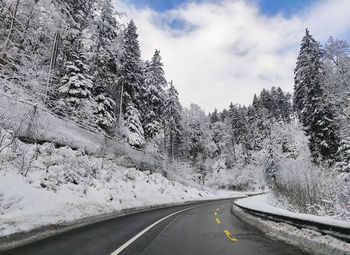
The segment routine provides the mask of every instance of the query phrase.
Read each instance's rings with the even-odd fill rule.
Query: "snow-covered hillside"
[[[82,150],[73,150],[68,147],[55,148],[53,144],[47,143],[40,145],[26,144],[16,139],[12,142],[12,135],[7,135],[2,141],[3,145],[12,144],[0,151],[0,236],[32,229],[39,226],[63,222],[68,222],[90,216],[109,213],[127,208],[199,200],[229,197],[239,194],[231,192],[219,191],[207,189],[201,190],[169,180],[157,173],[142,172],[133,168],[122,167],[114,160],[86,155]]]

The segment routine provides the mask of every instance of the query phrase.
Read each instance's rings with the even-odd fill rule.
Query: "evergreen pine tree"
[[[164,118],[165,122],[165,130],[169,137],[169,142],[168,151],[170,158],[174,158],[177,148],[174,146],[177,146],[179,142],[182,128],[181,125],[181,116],[182,108],[178,97],[178,93],[171,80],[169,88],[167,92],[167,96],[165,106]]]
[[[118,86],[121,87],[121,107],[120,112],[122,116],[126,109],[132,105],[135,110],[140,111],[144,103],[141,101],[142,95],[144,91],[144,80],[142,67],[141,54],[140,50],[136,25],[134,23],[132,19],[128,25],[125,32],[124,39],[124,43],[123,52],[121,60],[120,67],[118,70]]]
[[[304,126],[309,126],[310,122],[310,118],[314,111],[314,102],[320,102],[323,95],[322,87],[323,77],[323,71],[321,59],[321,51],[319,43],[315,41],[310,34],[308,30],[306,30],[306,35],[303,37],[300,51],[297,62],[297,65],[294,71],[295,75],[294,97],[293,98],[294,106],[297,112],[300,119]]]
[[[104,90],[105,89],[101,86],[100,86],[95,89],[96,96],[94,97],[96,106],[94,110],[95,119],[98,126],[103,130],[110,134],[113,134],[115,130],[114,129],[116,123],[115,114],[114,116],[115,102],[111,98]]]
[[[210,116],[210,121],[211,123],[215,123],[219,121],[219,117],[218,110],[215,108],[213,112]]]
[[[77,121],[85,124],[86,121],[93,125],[93,114],[96,105],[93,99],[92,92],[94,88],[93,79],[91,75],[91,69],[88,64],[87,51],[83,44],[84,32],[92,18],[92,14],[93,0],[84,1],[80,0],[75,1],[71,0],[65,1],[57,1],[56,3],[60,9],[64,22],[62,26],[68,31],[62,34],[61,52],[58,59],[59,65],[58,69],[61,75],[60,82],[58,89],[58,105],[53,109],[61,114],[65,114]]]
[[[223,123],[228,116],[228,112],[227,109],[223,109],[223,110],[220,114],[220,119]]]
[[[124,115],[124,127],[125,131],[124,134],[126,138],[126,141],[132,146],[137,148],[141,148],[144,144],[145,142],[144,135],[144,131],[142,127],[141,121],[141,117],[139,111],[135,108],[133,104],[129,104],[126,109],[126,111]]]
[[[261,103],[260,105],[260,101],[257,95],[255,93],[253,97],[252,107],[256,108],[260,107]]]
[[[61,48],[60,64],[63,66],[63,70],[65,69],[64,65],[66,61],[70,61],[78,54],[85,50],[82,41],[84,37],[84,33],[87,28],[92,20],[93,11],[93,7],[95,0],[56,0],[55,3],[62,14],[63,20],[62,29],[66,30],[62,32],[62,42],[60,46]]]
[[[291,108],[292,110],[291,101],[291,95],[288,93],[284,93],[282,89],[279,87],[277,87],[276,94],[276,103],[278,115],[281,119],[288,122],[291,118]]]
[[[342,172],[346,172],[349,173],[350,171],[350,141],[346,140],[342,140],[340,143],[339,152],[340,159],[338,164],[337,162],[337,167],[338,171]]]
[[[145,95],[144,127],[146,139],[154,137],[159,131],[164,110],[166,96],[165,91],[165,87],[167,86],[167,82],[164,75],[163,65],[161,59],[160,53],[157,49],[153,56],[151,61],[146,64],[145,77],[146,94]]]
[[[90,68],[85,62],[86,60],[85,55],[81,53],[81,54],[72,54],[72,60],[66,62],[64,75],[61,79],[61,85],[58,90],[60,95],[60,98],[58,103],[60,112],[62,114],[68,114],[71,116],[75,116],[80,122],[80,119],[88,119],[91,117],[88,108],[91,104],[91,100],[92,96],[91,91],[93,87],[93,83],[90,75],[89,74]]]
[[[118,85],[121,89],[120,101],[119,118],[120,124],[126,128],[126,134],[125,132],[126,140],[132,145],[138,147],[142,146],[144,142],[144,131],[142,125],[141,115],[144,104],[142,96],[143,96],[145,91],[144,84],[144,79],[140,48],[139,47],[138,36],[134,22],[131,20],[125,30],[123,52],[119,70],[118,71]]]
[[[309,147],[315,161],[318,162],[321,160],[335,160],[339,142],[338,131],[338,127],[335,118],[332,106],[327,101],[324,92],[324,77],[323,64],[321,59],[322,55],[322,51],[320,48],[320,44],[313,39],[308,30],[306,30],[306,34],[303,38],[300,51],[297,62],[297,65],[294,71],[295,75],[294,98],[294,106],[298,114],[299,119],[305,128],[306,133],[309,135]]]
[[[117,72],[116,68],[117,62],[117,31],[119,28],[117,21],[113,15],[114,13],[113,7],[110,0],[97,0],[95,6],[95,14],[93,19],[92,34],[92,60],[92,70],[95,86],[94,92],[95,100],[97,104],[97,108],[95,112],[97,122],[100,127],[106,131],[113,132],[113,128],[116,123],[115,116],[116,106],[115,101],[111,98],[114,94]]]
[[[274,150],[272,145],[270,144],[267,149],[265,164],[265,174],[267,182],[270,188],[273,188],[275,184],[276,176],[276,174],[278,170],[278,156]]]

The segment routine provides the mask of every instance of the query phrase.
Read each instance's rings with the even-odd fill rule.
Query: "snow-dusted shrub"
[[[348,220],[350,220],[350,174],[348,173],[341,173],[338,177],[338,181],[339,185],[338,187],[336,209],[341,218]]]
[[[284,160],[281,164],[281,168],[276,177],[276,183],[274,193],[278,201],[286,204],[284,205],[291,209],[299,212],[320,215],[336,215],[335,207],[336,203],[337,192],[339,184],[337,180],[338,174],[328,169],[322,169],[314,165],[311,161],[297,160]]]
[[[4,130],[5,129],[0,128],[0,171],[1,169],[1,165],[5,162],[9,160],[10,160],[11,150],[11,146],[15,141],[14,137],[12,132]]]
[[[17,155],[15,159],[17,169],[19,170],[17,171],[26,177],[29,171],[32,166],[33,162],[37,155],[37,147],[31,146],[19,146],[16,152]]]
[[[256,191],[261,190],[265,190],[267,189],[265,180],[264,179],[264,173],[262,168],[254,166],[255,165],[250,165],[240,168],[234,172],[234,177],[232,183],[234,190],[245,191],[250,191],[254,190]]]
[[[203,188],[202,182],[200,182],[200,178],[201,176],[197,169],[191,166],[192,165],[188,162],[177,160],[175,160],[171,161],[169,160],[164,162],[163,167],[163,174],[169,179],[183,184],[187,186],[190,186],[198,188]]]
[[[217,169],[207,174],[206,179],[206,183],[209,187],[218,188],[237,191],[252,191],[265,190],[267,189],[264,174],[264,170],[262,166],[258,166],[253,163],[248,165],[244,164],[244,160],[242,157],[241,161],[237,162],[234,168],[228,169],[224,168],[225,162],[224,164],[225,158],[216,164]]]

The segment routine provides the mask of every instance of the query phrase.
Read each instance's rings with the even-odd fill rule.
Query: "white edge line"
[[[146,228],[140,232],[117,249],[117,250],[110,254],[113,255],[117,255],[125,249],[136,240],[145,233],[153,227],[166,219],[172,216],[188,210],[203,206],[205,205],[199,205],[200,206],[196,206],[181,210],[171,214],[159,220]],[[206,205],[208,204],[204,204]]]

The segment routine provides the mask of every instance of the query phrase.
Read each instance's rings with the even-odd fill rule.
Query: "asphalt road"
[[[271,240],[252,227],[242,222],[233,215],[231,211],[232,199],[213,202],[160,209],[117,218],[77,229],[12,250],[0,254],[3,255],[42,255],[88,254],[97,255],[117,254],[144,255],[214,255],[237,254],[247,255],[251,254],[268,255],[276,254],[291,255],[306,254],[299,250],[282,243]],[[162,221],[142,234],[140,232],[161,219]],[[192,207],[196,207],[170,216],[169,215]],[[127,242],[134,237],[134,242]],[[117,253],[118,248],[123,250]]]

